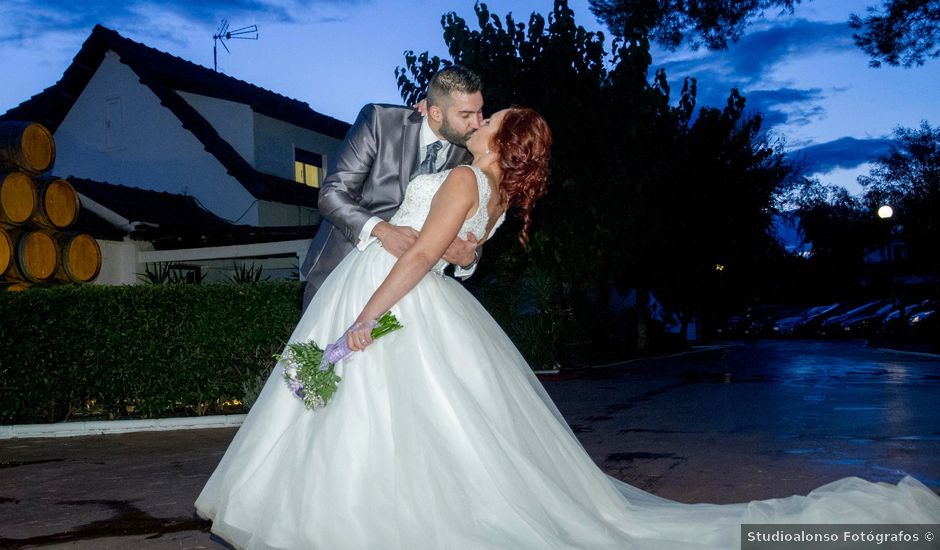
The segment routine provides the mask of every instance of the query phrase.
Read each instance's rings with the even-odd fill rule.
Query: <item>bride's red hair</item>
[[[552,137],[551,130],[542,116],[532,109],[521,107],[511,107],[505,115],[500,126],[493,139],[499,157],[499,163],[502,173],[500,184],[500,194],[507,207],[515,209],[523,223],[518,240],[524,245],[528,242],[528,232],[531,221],[531,211],[537,199],[545,194],[550,162]]]

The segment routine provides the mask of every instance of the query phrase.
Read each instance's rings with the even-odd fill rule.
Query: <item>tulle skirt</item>
[[[695,549],[739,547],[741,523],[940,523],[940,497],[909,476],[896,485],[846,478],[813,490],[809,495],[729,505],[685,504],[665,500],[607,476],[594,464],[511,341],[481,305],[456,281],[431,273],[391,309],[404,326],[339,364],[337,372],[343,379],[333,400],[325,408],[309,411],[288,391],[280,364],[275,368],[246,420],[196,502],[198,514],[213,521],[212,531],[239,548],[282,550],[402,550]],[[314,340],[325,347],[345,331],[393,266],[395,258],[376,245],[347,256],[320,289],[291,336],[291,341]]]

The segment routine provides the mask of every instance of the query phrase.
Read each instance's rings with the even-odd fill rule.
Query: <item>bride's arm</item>
[[[469,167],[458,167],[451,172],[432,200],[429,214],[415,244],[399,257],[389,274],[372,296],[356,320],[356,328],[350,330],[347,340],[351,350],[358,351],[365,348],[371,341],[371,327],[358,325],[364,322],[375,320],[415,287],[420,280],[431,270],[457,235],[461,226],[478,204],[479,198],[475,176]]]

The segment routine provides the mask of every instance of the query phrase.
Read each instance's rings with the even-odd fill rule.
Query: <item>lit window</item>
[[[299,149],[295,149],[295,161],[294,163],[295,181],[311,187],[318,187],[321,179],[322,165],[322,155]]]

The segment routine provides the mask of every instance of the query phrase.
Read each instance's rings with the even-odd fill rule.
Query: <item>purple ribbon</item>
[[[354,324],[335,342],[327,346],[323,354],[321,362],[319,366],[319,370],[324,371],[328,369],[331,365],[335,364],[353,353],[348,344],[347,336],[350,331],[359,328],[362,324],[367,324],[373,328],[377,326],[377,321],[373,320]]]

